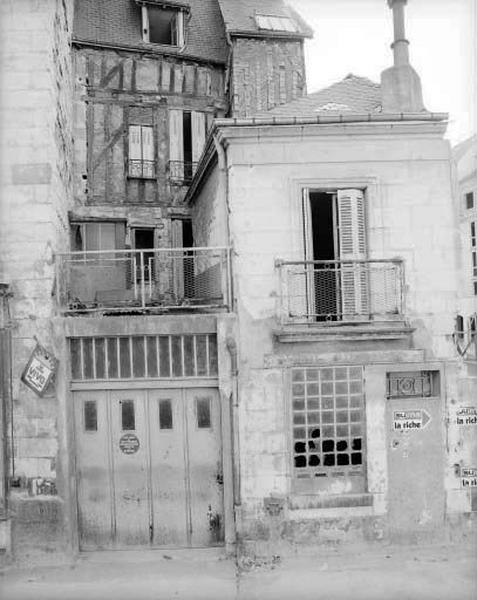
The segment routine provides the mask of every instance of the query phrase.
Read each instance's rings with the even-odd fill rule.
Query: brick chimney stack
[[[426,110],[423,103],[421,82],[419,76],[409,62],[409,43],[405,35],[405,6],[408,0],[388,0],[388,5],[393,10],[394,40],[391,46],[394,56],[394,65],[381,73],[381,81],[383,104],[383,112],[392,113],[412,113],[421,112]]]

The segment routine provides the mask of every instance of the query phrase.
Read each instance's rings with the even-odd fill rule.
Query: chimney
[[[388,5],[393,10],[394,40],[391,46],[394,56],[394,65],[381,73],[382,105],[384,113],[414,113],[421,112],[426,110],[423,103],[421,82],[419,76],[410,64],[409,59],[409,43],[405,35],[405,6],[408,0],[388,0]]]

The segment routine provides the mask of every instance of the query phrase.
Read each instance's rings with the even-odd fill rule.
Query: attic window
[[[171,7],[143,5],[142,8],[143,42],[150,43],[181,47],[184,45],[184,11]]]
[[[257,14],[255,17],[258,28],[271,31],[281,31],[295,33],[299,31],[295,23],[288,17],[271,15]]]

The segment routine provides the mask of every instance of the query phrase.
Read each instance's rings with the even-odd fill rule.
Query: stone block
[[[12,165],[12,183],[15,185],[26,185],[45,184],[49,184],[51,180],[51,175],[52,171],[50,163],[39,163],[35,164],[18,164]]]
[[[27,458],[31,457],[36,458],[51,458],[56,456],[58,449],[58,443],[56,438],[24,438],[18,437],[18,457]]]

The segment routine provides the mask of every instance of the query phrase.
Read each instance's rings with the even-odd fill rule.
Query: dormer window
[[[258,28],[264,30],[279,32],[285,32],[294,33],[298,32],[298,28],[292,19],[288,17],[284,16],[260,14],[256,14],[255,17]]]
[[[180,47],[184,46],[185,35],[184,33],[185,13],[183,8],[160,3],[144,3],[142,6],[142,33],[144,42],[172,46]]]

